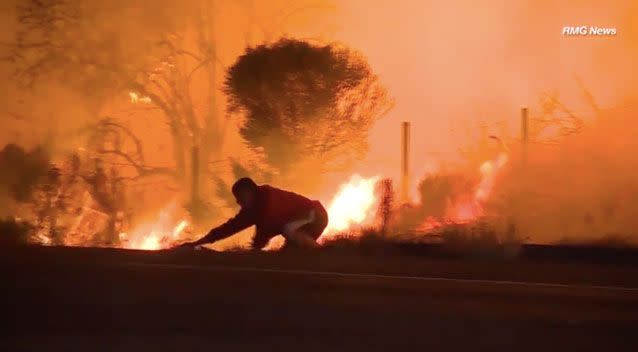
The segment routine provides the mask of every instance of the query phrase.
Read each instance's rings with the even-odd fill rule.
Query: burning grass
[[[416,248],[427,247],[434,250],[434,254],[441,255],[468,257],[503,258],[514,258],[518,256],[524,241],[511,231],[500,231],[495,227],[483,221],[465,223],[446,223],[430,229],[426,232],[396,233],[396,232],[384,235],[375,228],[367,228],[356,234],[350,233],[335,234],[330,240],[324,243],[323,248],[327,250],[347,250],[386,253],[398,252],[399,253],[410,252],[410,248]]]
[[[488,160],[477,166],[474,175],[440,173],[426,176],[419,185],[420,201],[415,204],[405,204],[398,206],[392,203],[394,196],[392,181],[379,176],[365,177],[355,174],[342,184],[326,204],[330,220],[326,229],[318,241],[325,249],[349,248],[353,247],[386,250],[395,245],[410,244],[437,243],[448,252],[475,256],[516,256],[522,244],[529,239],[516,232],[515,226],[500,218],[487,216],[495,213],[489,207],[501,173],[507,167],[509,160],[508,154],[504,150],[492,160]],[[186,211],[174,200],[155,214],[151,214],[123,228],[124,219],[118,218],[119,214],[109,214],[98,209],[94,198],[84,196],[77,216],[69,224],[70,229],[61,242],[51,236],[52,229],[35,229],[27,227],[10,227],[6,221],[0,231],[13,235],[17,242],[26,240],[43,245],[105,246],[96,242],[96,234],[117,229],[116,238],[108,246],[132,249],[153,250],[167,249],[186,240],[196,237]],[[636,246],[635,237],[616,234],[592,237],[588,240],[565,239],[557,243],[580,244],[620,248]],[[283,247],[283,239],[279,235],[264,250],[276,251]],[[225,250],[241,250],[245,246],[238,245]]]
[[[404,220],[394,221],[392,213],[403,214],[407,208],[393,209],[393,190],[391,181],[377,176],[365,177],[355,174],[342,184],[329,202],[325,202],[330,222],[318,242],[323,245],[349,241],[360,244],[364,243],[369,244],[377,240],[388,241],[391,236],[380,235],[400,232],[396,225]],[[123,220],[98,210],[90,205],[95,202],[86,198],[80,212],[65,239],[64,244],[82,246],[91,245],[91,241],[82,234],[105,232],[109,224],[121,229],[111,246],[133,249],[156,250],[169,248],[193,236],[187,217],[181,216],[177,202],[171,202],[156,214],[127,228],[123,228]],[[487,199],[494,185],[496,172],[506,164],[507,155],[501,155],[495,160],[485,162],[480,168],[480,178],[478,184],[460,188],[453,186],[453,179],[444,177],[427,178],[420,188],[426,193],[418,206],[418,219],[433,214],[438,217],[430,217],[418,223],[417,230],[431,230],[445,224],[469,223],[483,214],[483,204]],[[41,244],[48,244],[51,240],[46,235],[47,231],[40,231],[34,240]],[[279,238],[267,246],[266,250],[279,250],[284,242]],[[419,241],[437,237],[428,234],[419,238],[414,236],[410,241]],[[439,204],[444,204],[443,211],[432,211],[432,206],[441,208]]]

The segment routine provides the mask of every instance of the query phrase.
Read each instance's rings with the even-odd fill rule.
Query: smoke
[[[562,3],[551,1],[463,1],[451,2],[431,0],[390,2],[351,1],[341,7],[340,39],[364,53],[395,99],[395,107],[388,117],[380,121],[372,131],[369,158],[357,168],[360,172],[380,173],[399,181],[400,121],[412,122],[411,168],[413,177],[411,188],[417,189],[424,174],[438,175],[441,185],[447,185],[446,176],[461,174],[471,179],[481,162],[493,158],[497,152],[480,147],[491,133],[512,146],[511,161],[494,181],[493,195],[486,206],[488,213],[516,223],[520,232],[534,242],[554,242],[565,239],[591,239],[613,233],[635,236],[636,206],[629,200],[636,196],[635,140],[628,131],[637,131],[638,95],[635,83],[638,79],[635,63],[638,58],[638,8],[636,2],[587,0]],[[544,108],[540,99],[547,93],[555,96],[585,122],[584,130],[550,146],[533,143],[529,148],[529,162],[524,172],[520,165],[520,107],[529,107],[531,116],[540,115]],[[612,37],[564,37],[560,33],[562,26],[591,25],[617,28],[618,34]],[[436,213],[442,213],[447,197],[421,189],[425,207]]]
[[[612,236],[620,236],[634,242],[638,242],[638,208],[635,203],[638,196],[638,159],[635,155],[638,142],[632,135],[638,128],[635,118],[636,113],[610,111],[601,113],[583,132],[566,138],[560,144],[548,146],[534,144],[530,145],[528,160],[526,164],[519,158],[516,165],[499,180],[498,193],[492,200],[493,209],[516,224],[523,233],[535,242],[546,242],[567,241],[585,242]]]
[[[127,66],[144,65],[153,53],[153,44],[159,40],[159,34],[173,31],[185,22],[188,11],[192,11],[192,1],[185,1],[178,5],[168,0],[151,2],[111,1],[107,3],[79,0],[38,2],[7,1],[2,4],[2,27],[0,73],[0,103],[3,107],[0,111],[0,119],[7,124],[0,134],[0,145],[15,143],[30,147],[41,144],[45,139],[54,154],[77,146],[80,142],[75,132],[109,112],[119,94],[126,94],[124,83],[115,72]],[[51,16],[62,13],[50,27],[40,26],[23,18],[34,13],[37,6],[50,6]],[[49,43],[51,47],[41,47],[28,43]],[[27,43],[22,47],[15,47],[20,43]]]
[[[558,3],[554,1],[450,1],[437,0],[415,1],[370,1],[357,0],[341,5],[338,38],[364,53],[395,99],[395,107],[388,117],[380,121],[372,133],[370,158],[362,168],[383,168],[384,173],[398,180],[400,131],[400,121],[412,121],[413,131],[411,167],[416,172],[433,163],[461,161],[457,146],[466,144],[480,125],[490,126],[489,132],[505,139],[517,139],[519,128],[518,113],[521,106],[534,107],[544,92],[557,92],[566,104],[577,110],[592,110],[582,98],[580,89],[573,79],[576,74],[590,90],[600,107],[625,106],[627,102],[638,95],[634,82],[638,81],[638,71],[634,68],[638,55],[637,4],[628,0],[612,1],[592,0]],[[613,37],[563,37],[560,29],[572,25],[586,24],[617,27],[619,33]]]

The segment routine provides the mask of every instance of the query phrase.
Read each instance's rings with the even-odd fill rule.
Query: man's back
[[[258,186],[258,202],[256,218],[256,224],[259,229],[266,232],[280,233],[286,223],[304,216],[310,210],[314,207],[313,201],[299,194],[267,185]]]

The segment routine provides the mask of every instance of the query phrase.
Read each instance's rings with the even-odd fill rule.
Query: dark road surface
[[[171,253],[62,248],[23,248],[1,251],[0,262],[7,286],[2,304],[8,327],[3,332],[1,351],[234,351],[253,350],[269,351],[416,350],[447,351],[638,351],[638,266],[531,261],[446,260],[442,259],[388,256],[373,257],[351,253],[285,253],[281,254]]]

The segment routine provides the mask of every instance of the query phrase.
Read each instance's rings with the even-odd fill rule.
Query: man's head
[[[235,197],[238,204],[243,208],[251,208],[255,205],[257,193],[257,184],[251,179],[246,177],[240,179],[236,181],[232,187],[232,192]]]

